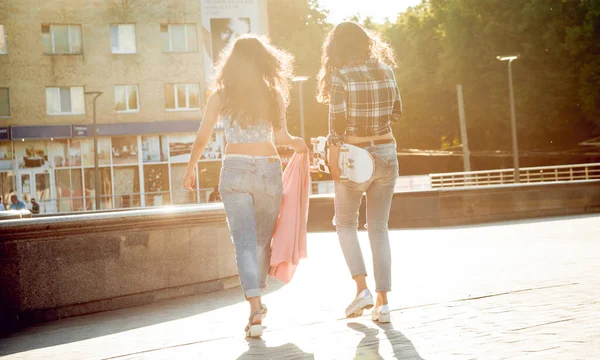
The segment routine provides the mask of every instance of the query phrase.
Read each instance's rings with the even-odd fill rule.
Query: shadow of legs
[[[379,353],[379,340],[377,336],[379,332],[379,330],[367,327],[366,325],[359,323],[354,323],[352,322],[347,324],[348,327],[358,332],[362,332],[364,336],[358,344],[356,349],[355,360],[362,359],[376,360],[383,359]]]
[[[248,350],[237,358],[240,360],[262,360],[286,358],[314,360],[314,355],[304,352],[294,344],[288,343],[284,345],[273,347],[268,347],[266,343],[263,339],[254,339],[246,338],[248,345]]]
[[[390,343],[393,349],[394,355],[396,359],[400,359],[423,360],[414,346],[410,340],[406,337],[399,331],[395,330],[392,323],[382,323],[374,322],[376,326],[383,330],[385,335]]]

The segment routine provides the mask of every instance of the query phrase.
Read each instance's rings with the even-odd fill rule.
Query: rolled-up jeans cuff
[[[262,290],[260,289],[250,289],[245,292],[245,295],[246,299],[254,297],[260,297],[262,294]]]
[[[362,276],[361,275],[366,277],[367,275],[366,271],[358,271],[360,272],[352,273],[351,272],[352,279],[354,279],[358,276]]]

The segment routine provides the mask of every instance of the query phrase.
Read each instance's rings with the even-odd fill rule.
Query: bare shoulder
[[[221,101],[221,91],[219,90],[217,90],[212,92],[207,101],[207,107],[214,107],[218,109],[220,107]]]

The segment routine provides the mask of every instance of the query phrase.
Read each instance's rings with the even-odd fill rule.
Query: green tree
[[[463,84],[464,95],[470,145],[475,150],[510,149],[510,122],[507,73],[507,63],[496,60],[496,56],[517,53],[521,56],[513,65],[513,75],[520,149],[543,149],[572,146],[589,135],[593,128],[592,121],[598,121],[600,98],[599,16],[598,5],[600,1],[528,0],[517,2],[498,0],[429,0],[399,15],[396,22],[385,27],[383,31],[396,50],[401,64],[396,72],[405,107],[403,122],[394,128],[401,147],[438,148],[459,138],[456,92],[456,84]]]
[[[270,38],[274,44],[292,53],[295,57],[295,74],[310,77],[303,85],[303,95],[305,126],[305,133],[307,138],[327,134],[327,108],[316,102],[315,97],[316,84],[315,77],[318,71],[320,64],[321,47],[327,32],[331,29],[331,25],[326,22],[327,12],[321,8],[317,0],[268,0]],[[300,132],[299,84],[294,84],[291,93],[292,100],[288,109],[288,127],[291,133],[299,136]]]
[[[566,46],[575,60],[575,66],[580,69],[578,80],[578,95],[579,101],[577,105],[581,107],[585,118],[596,125],[595,132],[600,134],[600,1],[597,0],[579,1],[577,11],[579,22],[571,26],[567,30],[567,35]]]
[[[396,76],[404,106],[401,121],[393,126],[395,135],[401,148],[437,149],[442,146],[443,138],[454,138],[458,132],[457,123],[448,120],[448,111],[452,109],[452,94],[451,89],[445,89],[439,85],[438,72],[442,43],[438,28],[438,21],[425,3],[416,7],[409,9],[398,17],[396,23],[386,25],[381,31],[394,48],[400,64],[396,70]]]
[[[351,19],[383,34],[395,49],[399,62],[396,74],[404,105],[403,118],[393,127],[400,148],[437,149],[456,146],[460,141],[456,91],[456,84],[462,84],[470,146],[474,150],[511,149],[507,64],[497,60],[495,56],[518,53],[521,57],[513,63],[513,78],[520,149],[552,149],[573,147],[580,141],[600,132],[600,0],[424,0],[421,4],[399,14],[395,21],[378,24],[370,18],[361,19],[358,15]],[[314,102],[315,76],[319,66],[322,41],[332,25],[326,23],[327,12],[322,10],[316,0],[269,0],[271,37],[276,44],[296,55],[296,74],[312,76],[304,86],[306,137],[327,134],[327,108]],[[291,131],[299,135],[298,94],[295,85],[288,117]]]

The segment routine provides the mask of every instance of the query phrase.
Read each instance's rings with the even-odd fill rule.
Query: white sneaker
[[[382,323],[388,323],[391,321],[390,316],[390,311],[389,306],[390,305],[386,304],[385,305],[381,305],[377,307],[373,310],[371,314],[372,316],[372,320],[375,321]]]
[[[373,307],[374,303],[373,298],[369,290],[365,288],[355,299],[347,308],[345,312],[347,318],[352,318],[357,317],[362,315],[364,309],[369,309]]]

